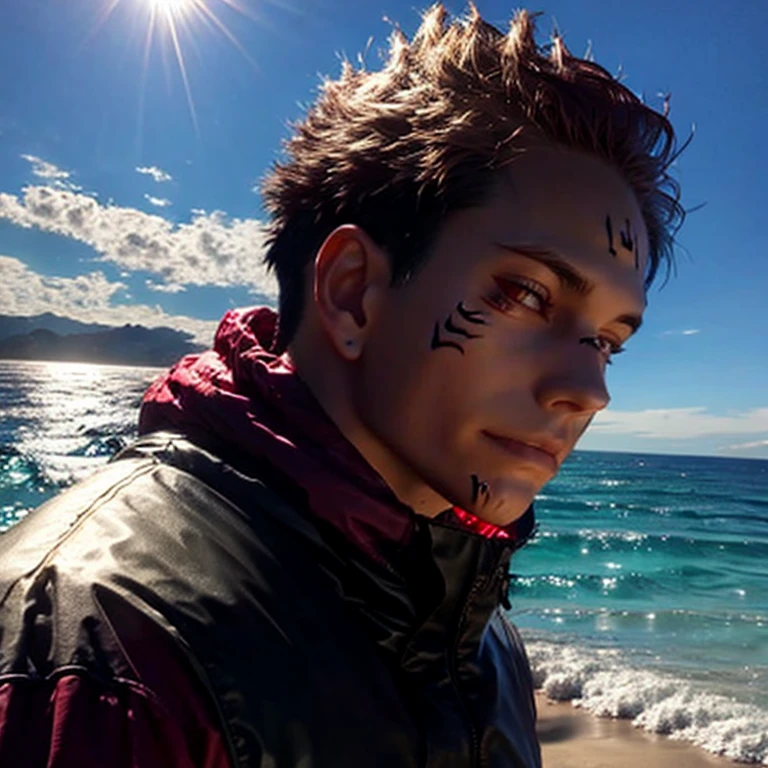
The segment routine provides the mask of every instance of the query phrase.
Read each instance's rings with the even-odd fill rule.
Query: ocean
[[[511,617],[523,633],[537,683],[551,699],[570,700],[598,716],[629,718],[639,727],[688,741],[738,762],[768,765],[768,461],[740,459],[605,453],[576,451],[537,498],[538,536],[512,560]],[[135,437],[138,408],[143,392],[160,369],[53,363],[0,361],[0,531],[7,529],[61,489],[90,474]]]

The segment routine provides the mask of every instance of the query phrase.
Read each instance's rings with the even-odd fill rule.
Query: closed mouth
[[[485,435],[507,450],[517,455],[522,455],[549,466],[554,474],[559,468],[560,462],[559,457],[564,450],[562,446],[551,441],[522,439],[503,436],[488,432],[484,432]]]

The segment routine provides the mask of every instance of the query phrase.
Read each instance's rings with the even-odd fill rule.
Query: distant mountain
[[[83,333],[90,333],[110,330],[111,326],[100,324],[93,324],[85,323],[68,318],[55,315],[51,313],[46,313],[29,317],[0,315],[0,341],[10,337],[30,333],[36,330],[48,330],[60,335]]]
[[[164,366],[172,364],[184,355],[202,351],[204,347],[190,342],[192,334],[167,328],[150,329],[136,325],[126,325],[121,328],[109,328],[95,332],[75,333],[63,335],[44,328],[37,328],[27,333],[14,335],[0,340],[0,359],[60,361],[145,366]]]

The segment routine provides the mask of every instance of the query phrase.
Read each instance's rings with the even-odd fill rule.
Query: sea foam
[[[548,698],[559,701],[568,701],[598,716],[630,719],[635,726],[676,739],[689,741],[713,753],[741,763],[768,765],[768,712],[755,705],[740,702],[722,695],[708,692],[698,685],[663,673],[630,665],[621,652],[614,649],[591,649],[538,639],[527,639],[526,644],[536,685]]]

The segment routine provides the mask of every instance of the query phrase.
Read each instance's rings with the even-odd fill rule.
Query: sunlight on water
[[[0,526],[0,530],[19,519],[62,488],[90,474],[124,446],[136,435],[137,412],[142,396],[148,385],[160,371],[153,368],[132,368],[69,363],[23,362],[0,361]]]

